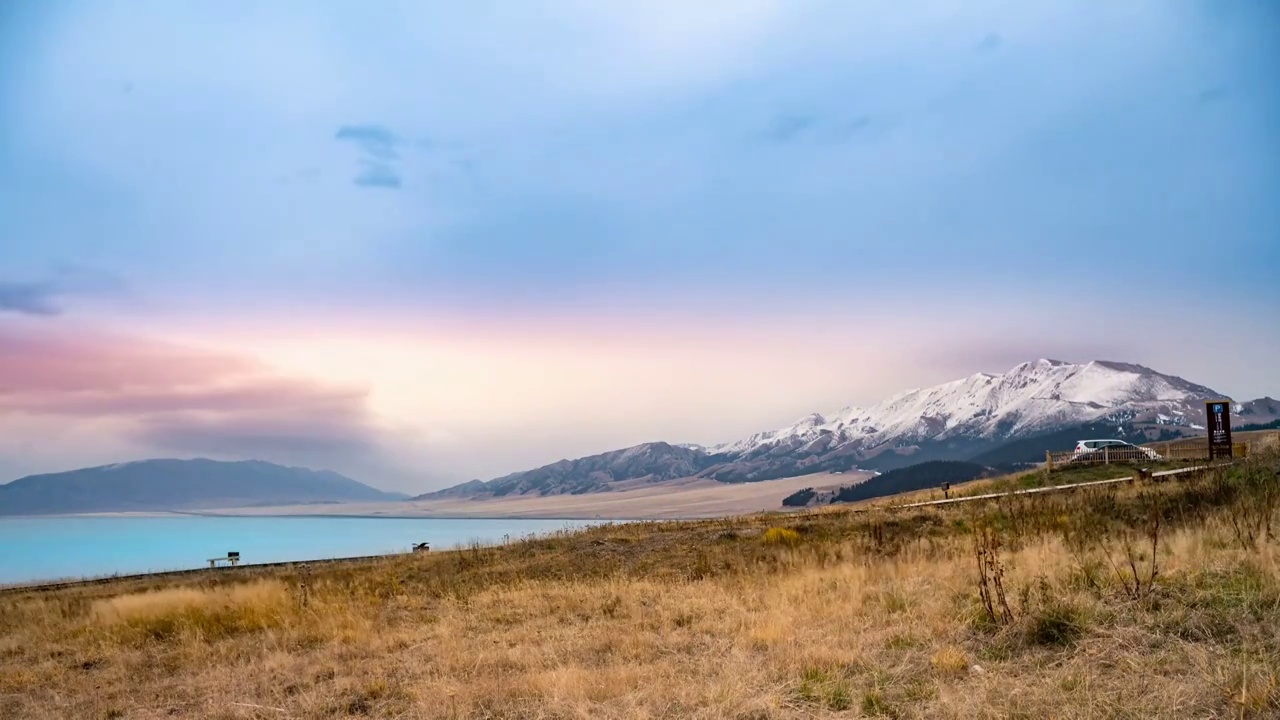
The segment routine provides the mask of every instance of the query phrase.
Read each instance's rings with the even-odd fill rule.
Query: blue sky
[[[716,337],[721,355],[695,361],[740,365],[743,354],[773,354],[717,382],[669,353],[624,375],[644,391],[615,385],[599,405],[565,406],[572,387],[520,402],[522,417],[565,416],[527,451],[489,463],[485,444],[510,427],[482,422],[532,380],[509,368],[449,403],[400,408],[400,417],[429,417],[432,429],[400,428],[408,436],[470,437],[463,449],[417,448],[415,458],[452,458],[423,481],[519,469],[519,464],[656,437],[714,442],[806,413],[1040,356],[1138,361],[1244,397],[1280,393],[1266,358],[1280,349],[1280,6],[1270,2],[790,2],[620,3],[64,2],[53,0],[0,9],[0,332],[75,335],[87,327],[116,338],[189,345],[259,360],[282,376],[349,382],[383,398],[398,394],[385,380],[315,360],[314,338],[384,348],[452,343],[512,357],[533,350],[509,339],[535,327],[590,356],[602,332],[634,344],[633,359],[685,337]],[[43,468],[63,451],[37,445],[7,452],[15,469]],[[813,365],[815,348],[840,348],[816,371],[826,384],[788,380]],[[779,395],[767,400],[740,391],[767,369]],[[95,449],[85,459],[164,449],[122,442]],[[705,392],[718,399],[698,424],[683,401]],[[1107,313],[1136,319],[1127,333],[1092,320]],[[601,352],[596,367],[605,383],[615,358]],[[1250,349],[1223,358],[1211,344]],[[634,396],[667,388],[661,404]],[[464,403],[477,418],[454,428]]]

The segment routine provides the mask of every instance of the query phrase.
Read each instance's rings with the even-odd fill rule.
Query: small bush
[[[876,598],[889,615],[896,614],[908,611],[910,609],[912,601],[909,595],[897,588],[889,588],[879,593]]]
[[[1027,639],[1031,644],[1051,646],[1063,646],[1071,644],[1082,635],[1085,627],[1085,618],[1077,608],[1064,602],[1055,602],[1035,609],[1028,618]]]
[[[887,702],[882,693],[877,690],[873,690],[865,693],[863,698],[862,707],[862,711],[864,715],[872,717],[883,717],[896,718],[900,714]]]
[[[800,542],[801,538],[800,534],[796,531],[788,528],[781,528],[776,527],[767,529],[762,535],[762,542],[768,545],[776,545],[795,546]]]
[[[923,646],[922,642],[910,633],[904,632],[892,634],[886,641],[885,645],[886,649],[897,650],[905,650]]]
[[[833,711],[840,712],[848,710],[853,707],[853,701],[852,694],[847,683],[840,681],[831,686],[827,694],[826,700],[826,704],[829,709]]]
[[[820,701],[823,687],[832,680],[831,675],[821,668],[809,667],[802,671],[800,682],[796,689],[796,695],[801,701],[809,703],[816,703]]]
[[[945,646],[933,654],[930,661],[933,668],[939,672],[951,674],[960,674],[966,672],[969,666],[968,658],[963,650],[954,646]]]
[[[853,705],[853,694],[847,681],[824,669],[816,667],[809,667],[802,672],[801,680],[795,691],[797,698],[803,702],[823,706],[830,710],[840,712],[851,709]]]

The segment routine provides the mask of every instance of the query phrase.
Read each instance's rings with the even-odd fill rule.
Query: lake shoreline
[[[241,557],[237,570],[267,565],[341,561],[355,557],[397,556],[424,542],[437,552],[447,549],[494,545],[525,538],[551,536],[599,524],[624,524],[606,520],[518,518],[506,519],[281,516],[277,517],[173,514],[147,517],[131,516],[27,517],[0,519],[0,547],[5,547],[5,561],[0,567],[0,586],[31,586],[173,572],[209,571],[210,558],[226,558],[232,551]]]
[[[239,571],[252,571],[293,567],[308,565],[327,565],[389,558],[411,553],[404,552],[371,555],[260,563],[250,563],[233,566],[226,566],[164,570],[149,572],[92,576],[88,577],[33,581],[29,583],[7,584],[0,584],[0,594],[30,592],[44,592],[73,587],[97,585],[138,580],[171,579],[203,573],[215,573],[235,575]],[[447,549],[435,552],[451,552]]]
[[[328,514],[266,513],[239,513],[232,509],[225,511],[207,512],[183,511],[115,512],[35,515],[18,515],[0,516],[0,520],[67,519],[157,519],[212,518],[293,519],[429,520],[474,520],[497,521],[518,520],[614,522],[618,523],[639,522],[656,522],[680,519],[710,519],[729,516],[724,514],[714,514],[673,518],[581,516],[533,515],[476,515],[384,514],[332,513]]]

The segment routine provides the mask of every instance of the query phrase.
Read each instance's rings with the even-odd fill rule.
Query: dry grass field
[[[1001,501],[907,511],[839,508],[796,514],[614,525],[493,547],[302,569],[238,569],[188,577],[0,594],[0,718],[741,718],[880,717],[889,718],[1280,718],[1280,481],[1276,454],[1258,454],[1247,462],[1192,479],[1007,498]]]

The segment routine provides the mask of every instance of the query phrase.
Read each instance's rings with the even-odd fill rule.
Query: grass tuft
[[[1086,623],[1084,615],[1078,608],[1066,602],[1056,601],[1038,608],[1029,615],[1026,631],[1027,641],[1035,645],[1048,646],[1064,646],[1072,644],[1084,634]]]
[[[962,674],[968,671],[969,663],[967,656],[962,649],[953,645],[947,645],[938,650],[930,657],[930,664],[935,670],[943,674]]]
[[[790,528],[780,527],[768,528],[761,536],[763,544],[770,545],[794,546],[799,544],[801,540],[801,536],[799,532]]]
[[[864,715],[871,717],[878,717],[897,718],[900,714],[885,698],[883,694],[878,690],[874,690],[864,693],[861,708]]]

